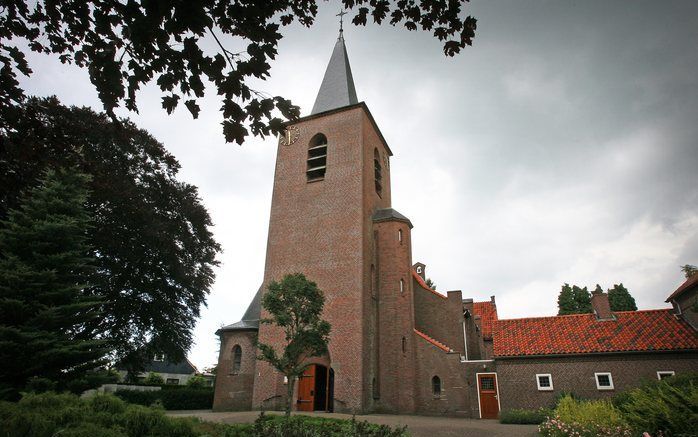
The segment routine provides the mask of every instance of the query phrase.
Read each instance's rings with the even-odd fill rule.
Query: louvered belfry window
[[[317,133],[311,140],[309,144],[307,163],[307,178],[308,182],[320,180],[324,179],[326,171],[327,161],[327,139],[325,135],[321,133]]]

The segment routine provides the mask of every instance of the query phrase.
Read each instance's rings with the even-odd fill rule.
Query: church
[[[498,321],[495,298],[475,303],[456,290],[441,294],[425,284],[425,265],[413,260],[411,243],[412,221],[392,207],[390,165],[393,154],[367,105],[358,100],[341,29],[311,113],[288,124],[278,144],[263,282],[241,320],[216,331],[221,340],[213,410],[283,410],[287,390],[285,378],[265,362],[256,359],[255,339],[282,349],[279,328],[258,322],[266,316],[260,300],[269,283],[289,273],[301,272],[324,292],[326,301],[322,317],[332,325],[328,354],[309,359],[307,369],[294,388],[293,410],[364,413],[437,414],[477,418],[497,418],[501,407],[536,408],[554,398],[554,391],[590,385],[590,397],[608,395],[598,384],[610,381],[601,370],[613,367],[613,359],[621,364],[662,348],[673,352],[659,359],[641,361],[632,373],[652,375],[657,371],[687,371],[695,368],[698,339],[694,327],[668,314],[642,314],[644,322],[661,319],[661,323],[649,323],[651,337],[628,359],[626,343],[597,351],[605,339],[595,337],[596,326],[614,327],[614,333],[632,330],[634,338],[643,335],[635,316],[609,312],[606,293],[592,298],[596,313],[582,315],[571,325],[557,322],[565,316]],[[563,351],[564,341],[554,338],[557,328],[576,329],[588,335],[588,349]],[[582,366],[583,379],[562,382],[569,364],[577,364],[592,355],[596,356],[587,367]],[[540,334],[542,344],[532,344],[530,338]],[[679,330],[682,342],[669,341]],[[598,352],[612,355],[609,360],[599,359]],[[614,370],[620,383],[622,370]],[[659,338],[657,332],[671,335]]]

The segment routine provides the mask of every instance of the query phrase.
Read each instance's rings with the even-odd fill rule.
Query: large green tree
[[[608,289],[608,295],[610,306],[612,311],[637,311],[637,306],[635,300],[622,283],[618,284],[614,284],[613,288]]]
[[[0,375],[0,394],[5,398],[14,398],[30,377],[40,377],[58,381],[78,377],[86,371],[97,366],[107,352],[105,341],[99,340],[98,319],[103,299],[91,283],[96,267],[94,253],[88,243],[89,215],[86,209],[88,176],[73,169],[47,170],[38,184],[20,196],[20,207],[10,210],[7,218],[0,229]]]
[[[17,104],[24,96],[17,78],[18,73],[28,76],[32,71],[25,57],[26,45],[31,51],[55,55],[64,63],[70,63],[86,68],[106,111],[112,116],[115,108],[122,106],[137,111],[136,94],[143,85],[154,81],[162,92],[162,106],[169,113],[182,101],[195,119],[199,112],[198,102],[209,88],[222,99],[223,131],[227,141],[241,143],[249,133],[262,136],[278,132],[282,121],[278,116],[296,118],[300,110],[283,97],[270,95],[251,88],[251,81],[268,78],[271,67],[269,62],[276,57],[282,28],[296,21],[306,27],[313,26],[317,12],[317,0],[240,1],[236,0],[170,1],[136,0],[73,0],[53,1],[3,0],[0,19],[0,106]],[[385,22],[411,30],[423,29],[444,43],[443,52],[450,57],[472,42],[477,20],[465,14],[465,1],[426,0],[420,1],[342,0],[343,7],[352,11],[354,25],[365,25],[370,17],[377,25]]]
[[[586,286],[582,288],[576,285],[569,286],[566,282],[561,288],[558,298],[558,315],[579,314],[592,312],[590,295]]]
[[[305,359],[326,354],[328,339],[331,328],[330,324],[321,318],[325,300],[323,293],[314,282],[310,281],[301,273],[286,275],[280,282],[272,281],[262,299],[262,306],[270,313],[270,318],[262,320],[262,323],[272,324],[281,329],[284,334],[285,342],[281,351],[277,351],[273,345],[259,343],[260,359],[268,362],[287,378],[286,416],[290,416],[294,384],[296,379],[301,376],[307,366]]]
[[[153,137],[126,120],[115,123],[107,116],[86,108],[64,107],[55,98],[43,99],[30,98],[20,105],[0,110],[0,219],[20,203],[20,192],[37,186],[45,168],[73,166],[92,176],[86,207],[93,220],[87,237],[97,259],[93,286],[104,298],[104,313],[99,327],[115,344],[115,358],[133,370],[154,353],[163,353],[174,360],[181,358],[192,343],[192,331],[214,279],[213,267],[217,265],[216,256],[220,248],[210,232],[211,220],[200,200],[196,188],[177,179],[179,164]]]

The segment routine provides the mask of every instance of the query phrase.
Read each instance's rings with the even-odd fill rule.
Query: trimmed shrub
[[[115,394],[120,398],[130,403],[147,406],[156,405],[161,405],[167,410],[185,410],[212,409],[214,391],[209,388],[197,389],[184,387],[180,389],[165,389],[157,391],[142,391],[118,390]]]
[[[361,437],[404,437],[409,436],[405,427],[393,429],[385,425],[372,424],[365,421],[357,422],[353,417],[351,421],[297,415],[291,416],[288,420],[283,416],[268,416],[262,413],[255,422],[249,434],[244,434],[253,437]]]
[[[507,424],[535,424],[537,425],[543,423],[549,417],[553,416],[552,410],[540,408],[536,410],[518,409],[513,409],[500,412],[500,423]]]

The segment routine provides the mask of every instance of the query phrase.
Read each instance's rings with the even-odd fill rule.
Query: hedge
[[[393,429],[387,426],[347,420],[332,419],[294,415],[288,421],[282,416],[261,415],[253,424],[226,424],[203,422],[195,418],[168,418],[162,409],[129,404],[110,394],[100,394],[85,400],[71,394],[50,393],[28,394],[17,403],[0,402],[0,435],[30,437],[211,437],[402,437],[409,436],[404,428]]]
[[[211,409],[213,404],[213,389],[207,388],[184,388],[178,389],[165,389],[153,391],[117,390],[115,394],[118,397],[129,403],[147,406],[156,405],[160,405],[167,410],[192,410]]]
[[[552,410],[545,409],[541,408],[536,410],[518,409],[513,409],[502,411],[500,414],[500,423],[507,424],[535,424],[537,425],[543,423],[548,417],[552,416]]]

